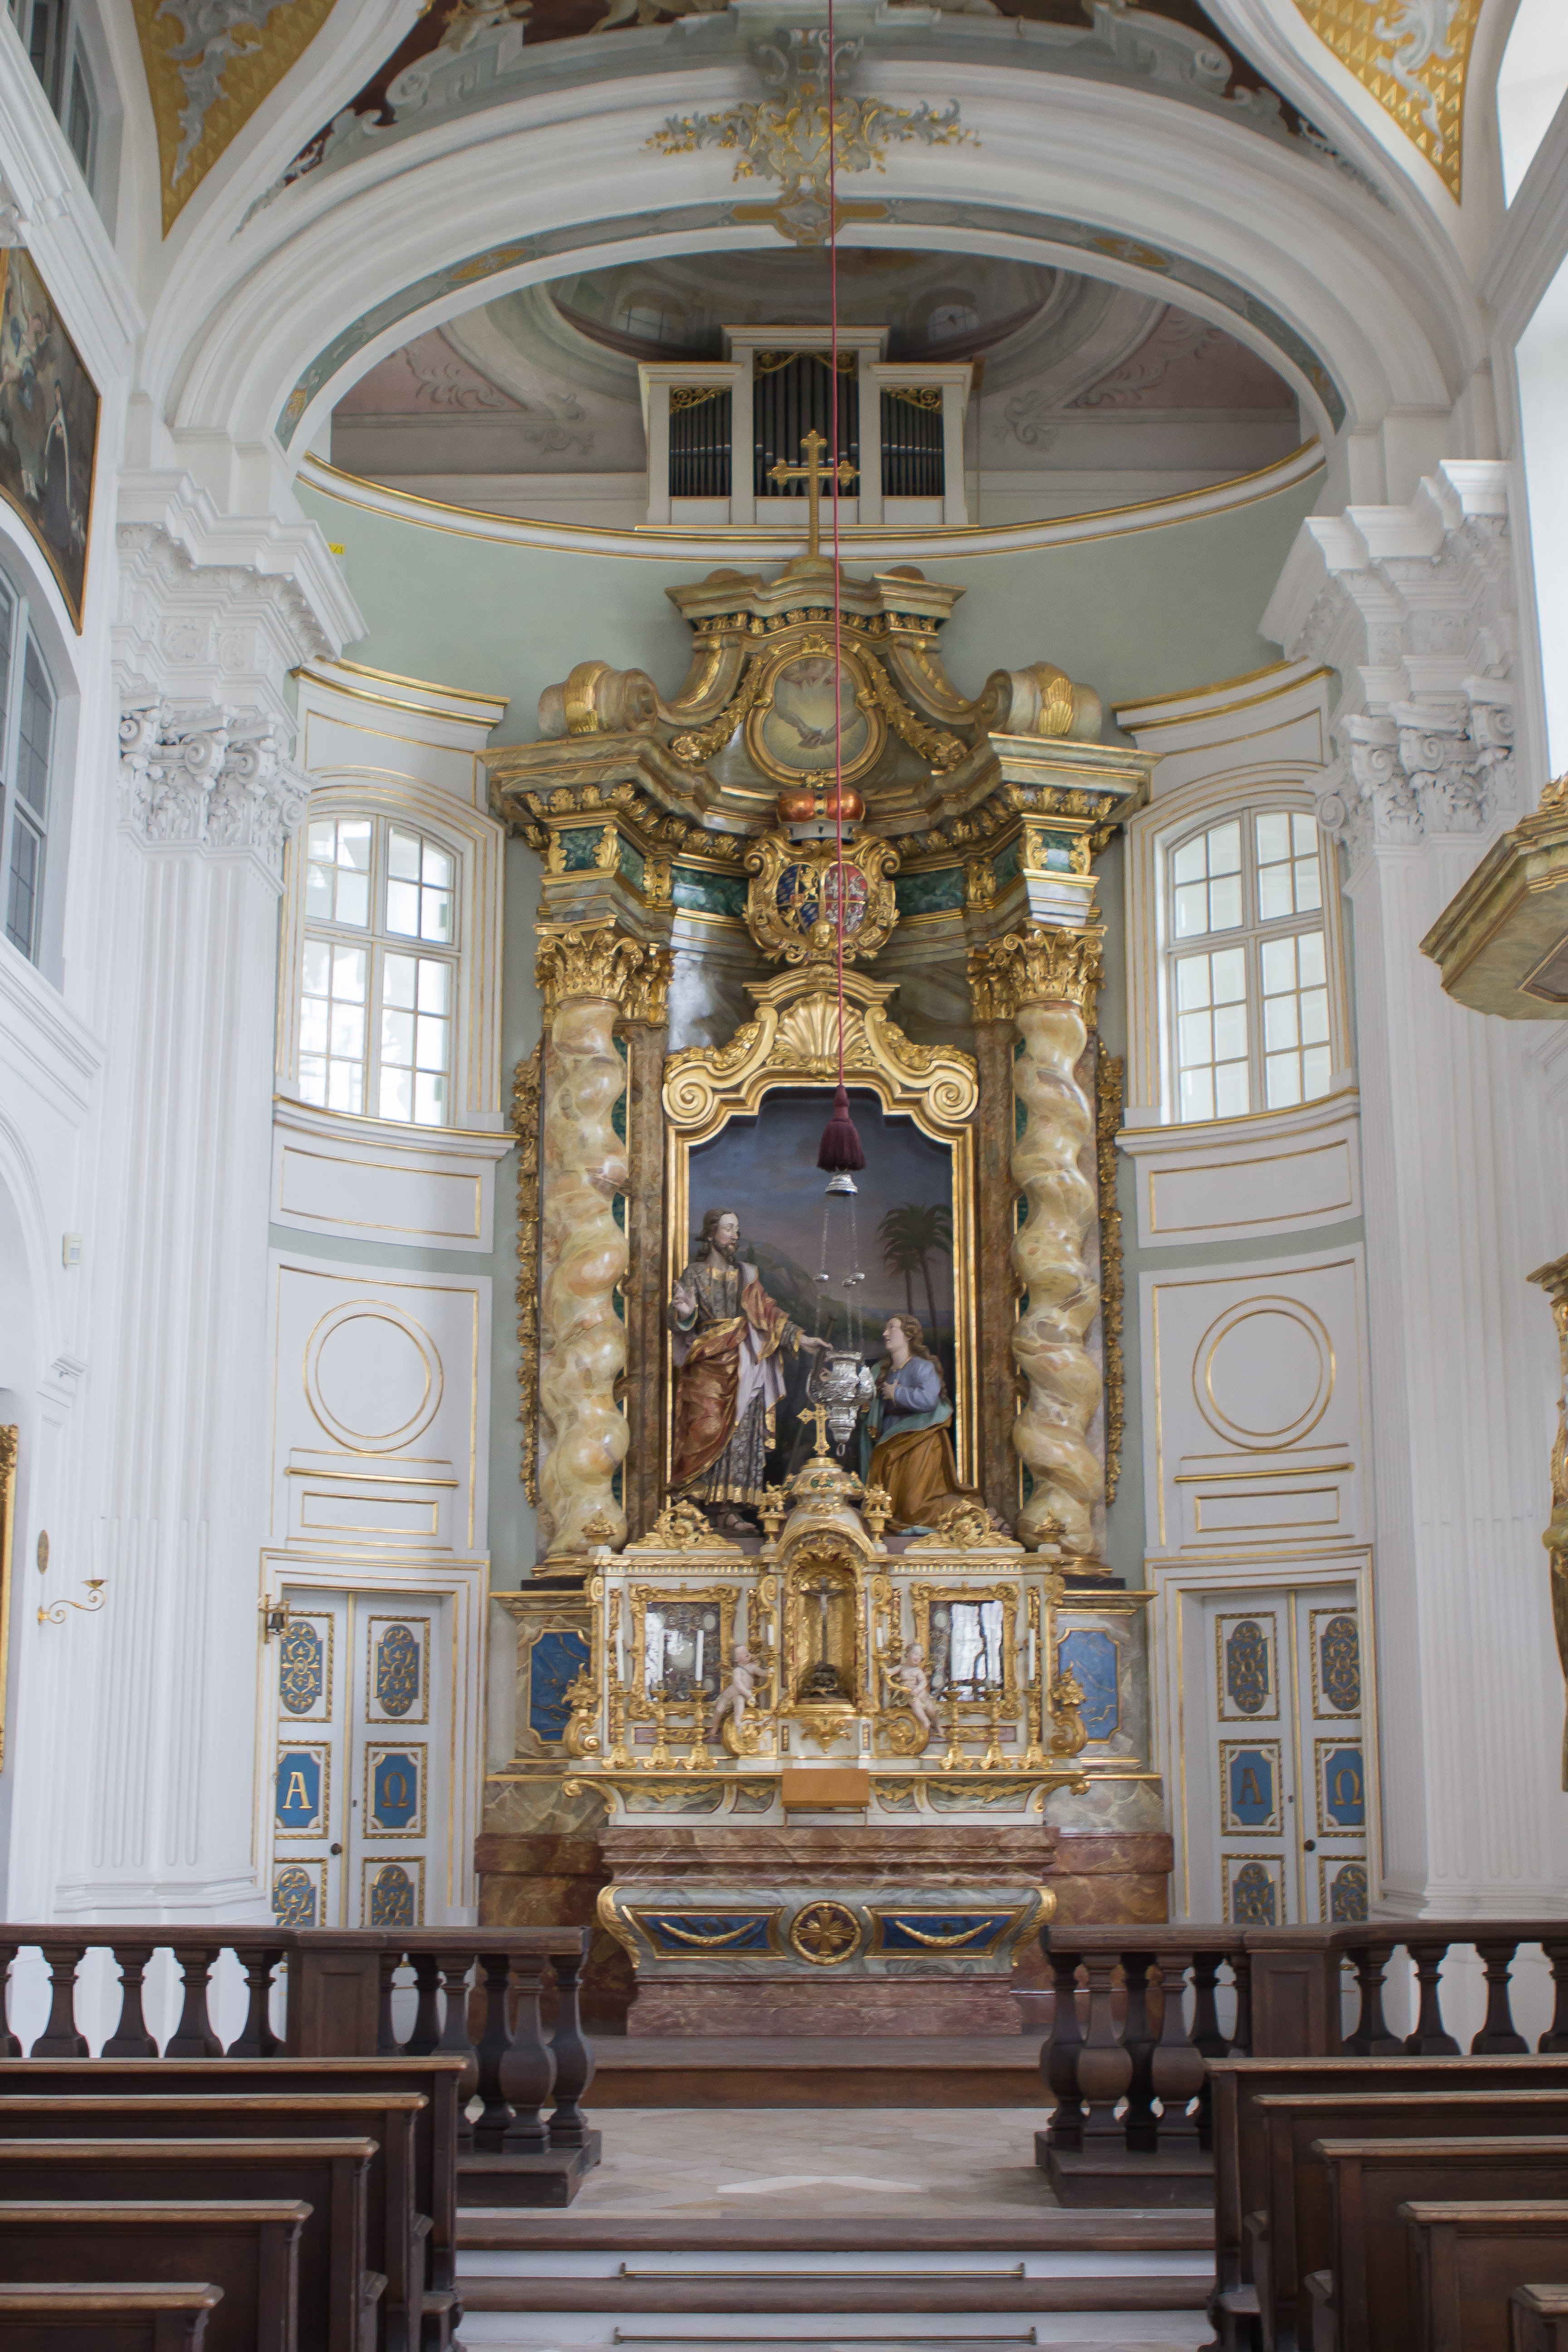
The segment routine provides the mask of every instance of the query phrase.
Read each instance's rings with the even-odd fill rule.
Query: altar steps
[[[1203,2315],[1213,2280],[1213,2223],[1206,2214],[1040,2213],[946,2221],[696,2221],[465,2214],[458,2223],[458,2284],[465,2313],[461,2335],[472,2352],[585,2352],[639,2343],[674,2352],[684,2347],[973,2347],[973,2352],[1008,2352],[1034,2346],[1071,2352],[1191,2352],[1209,2336]]]
[[[1053,2104],[1038,2072],[1042,2035],[1034,2032],[1016,2035],[923,2036],[594,2037],[596,2074],[588,2098],[592,2108],[958,2107],[1027,2106],[1046,2110]]]

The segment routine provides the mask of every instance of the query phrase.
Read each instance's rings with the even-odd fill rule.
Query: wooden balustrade
[[[580,2018],[579,1991],[589,1932],[579,1928],[450,1928],[393,1932],[235,1927],[67,1927],[5,1924],[0,1930],[0,2058],[74,2059],[94,2054],[82,2024],[81,1964],[90,1953],[106,1953],[119,1971],[119,2019],[96,2054],[106,2057],[176,2059],[462,2055],[459,2113],[476,2095],[482,2104],[478,2118],[461,2125],[461,2144],[468,2148],[523,2154],[589,2149],[595,2142],[582,2106],[595,2067]],[[47,1969],[48,2014],[26,2052],[13,2022],[13,1983],[17,1959],[31,1948]],[[147,1979],[156,1953],[167,1952],[177,1973],[180,2015],[161,2048],[146,2020]],[[212,2007],[215,1969],[229,1955],[247,1984],[247,2011],[237,2038],[225,2046],[215,2028]],[[557,2021],[552,2042],[542,2032],[540,2000],[552,1975],[557,1990]],[[416,1997],[412,2024],[400,2040],[394,2021],[405,1982]],[[270,2012],[279,1969],[285,2001],[285,2031],[275,2032]]]
[[[1052,2029],[1041,2053],[1041,2071],[1055,2105],[1048,2130],[1039,2136],[1040,2158],[1058,2189],[1080,2173],[1104,2198],[1110,2150],[1135,2162],[1122,2172],[1148,2187],[1152,2159],[1180,2159],[1165,2170],[1185,2174],[1187,2156],[1213,2147],[1207,2062],[1226,2057],[1457,2057],[1461,2047],[1443,2019],[1441,1970],[1450,1953],[1473,1951],[1484,1975],[1487,2013],[1468,2049],[1473,2056],[1524,2054],[1531,2047],[1515,2025],[1510,2004],[1511,1974],[1521,1946],[1540,1947],[1551,1967],[1556,2000],[1552,2024],[1535,2046],[1543,2054],[1568,2052],[1568,1924],[1549,1921],[1421,1922],[1280,1929],[1177,1925],[1091,1927],[1050,1925],[1040,1932],[1055,1994]],[[1414,1979],[1415,2016],[1408,2034],[1391,2031],[1384,2007],[1386,1971],[1403,1951]],[[1342,1990],[1359,1996],[1354,2026],[1342,2029]],[[1235,2002],[1228,2036],[1219,2025],[1222,1991]]]

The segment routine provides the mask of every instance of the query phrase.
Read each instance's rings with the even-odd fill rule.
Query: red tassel
[[[866,1165],[863,1146],[852,1120],[846,1088],[840,1084],[836,1089],[833,1112],[822,1136],[817,1162],[819,1169],[830,1173],[861,1171]]]

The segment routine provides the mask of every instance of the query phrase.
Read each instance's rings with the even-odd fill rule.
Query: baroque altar
[[[1104,1515],[1121,1450],[1120,1273],[1111,1154],[1121,1074],[1094,1036],[1104,949],[1092,862],[1148,786],[1142,755],[1101,742],[1099,698],[1043,660],[963,694],[945,671],[939,641],[961,593],[906,567],[842,583],[842,648],[834,659],[831,562],[808,553],[767,578],[724,571],[669,593],[694,641],[687,684],[668,702],[647,675],[586,660],[541,698],[541,739],[494,756],[491,804],[542,857],[538,968],[545,1034],[517,1076],[523,1477],[539,1513],[539,1558],[517,1591],[494,1595],[481,1916],[595,1920],[598,2018],[636,2032],[1017,2030],[1015,1965],[1046,1916],[1163,1916],[1169,1847],[1148,1745],[1142,1603],[1104,1564]],[[838,1069],[843,1070],[868,1166],[829,1186],[812,1159]]]

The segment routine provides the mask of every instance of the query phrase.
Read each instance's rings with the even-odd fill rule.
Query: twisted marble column
[[[1100,1289],[1089,1255],[1098,1207],[1094,1180],[1083,1166],[1097,1132],[1094,1108],[1074,1075],[1088,1038],[1087,1009],[1104,974],[1100,931],[1047,930],[1032,924],[986,950],[993,985],[1005,993],[1022,1043],[1013,1065],[1014,1090],[1026,1115],[1011,1156],[1013,1173],[1025,1200],[1026,1217],[1013,1242],[1012,1260],[1028,1301],[1013,1331],[1013,1355],[1028,1381],[1028,1398],[1013,1428],[1013,1444],[1032,1475],[1033,1490],[1017,1521],[1018,1538],[1031,1548],[1055,1540],[1074,1559],[1096,1555],[1094,1515],[1104,1496],[1104,1465],[1088,1437],[1101,1396],[1101,1373],[1085,1343],[1100,1307]]]
[[[614,1034],[618,1018],[647,1018],[650,1001],[667,989],[669,959],[606,926],[542,929],[535,975],[544,1002],[546,1055],[542,1162],[540,1405],[547,1424],[540,1479],[541,1500],[549,1523],[548,1558],[583,1554],[598,1536],[585,1533],[589,1520],[607,1519],[616,1544],[625,1539],[626,1521],[612,1484],[628,1446],[628,1425],[616,1401],[616,1386],[626,1368],[627,1338],[613,1296],[630,1262],[626,1231],[614,1216],[614,1196],[627,1190],[626,1148],[616,1132],[612,1115],[627,1080]]]

